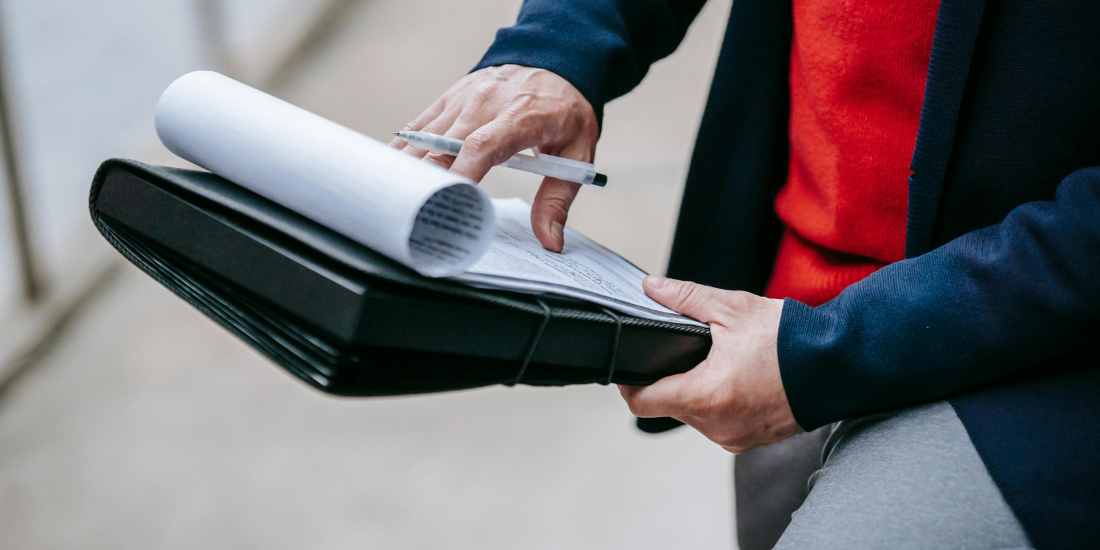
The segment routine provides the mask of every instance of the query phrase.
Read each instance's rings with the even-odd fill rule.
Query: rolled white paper
[[[460,274],[481,257],[490,246],[493,235],[493,208],[487,195],[471,181],[406,155],[370,138],[217,73],[201,71],[179,77],[163,94],[156,109],[155,128],[163,144],[176,155],[288,208],[428,276],[437,277]]]

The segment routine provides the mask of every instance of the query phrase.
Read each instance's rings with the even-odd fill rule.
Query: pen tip
[[[399,136],[399,132],[393,132],[391,133],[395,136]]]

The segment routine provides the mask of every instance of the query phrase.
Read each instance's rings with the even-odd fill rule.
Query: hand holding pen
[[[390,144],[475,181],[480,181],[493,166],[502,164],[521,151],[537,147],[541,154],[588,163],[592,162],[599,132],[594,110],[581,93],[566,80],[549,71],[512,65],[482,69],[464,77],[404,129],[410,132],[421,131],[464,141],[458,156],[425,151],[397,138]],[[564,244],[564,229],[569,209],[580,187],[578,183],[547,176],[543,181],[532,205],[532,227],[541,244],[548,250],[560,252]]]
[[[596,172],[594,164],[548,155],[539,155],[535,156],[518,153],[498,166],[510,168],[564,181],[603,187],[607,182],[606,176]],[[398,138],[418,148],[432,152],[458,157],[465,143],[461,140],[424,132],[411,132],[403,131],[394,133]]]

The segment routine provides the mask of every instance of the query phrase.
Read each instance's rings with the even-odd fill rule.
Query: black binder
[[[133,264],[292,374],[324,392],[349,396],[414,394],[500,384],[561,385],[585,383],[647,384],[667,375],[687,371],[704,359],[711,345],[707,328],[656,322],[606,310],[587,302],[547,296],[483,290],[444,280],[425,277],[279,205],[209,173],[154,166],[118,159],[105,162],[95,176],[90,193],[91,218],[104,237]]]

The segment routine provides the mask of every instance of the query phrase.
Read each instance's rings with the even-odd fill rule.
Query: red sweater
[[[791,60],[790,162],[788,180],[775,201],[776,211],[787,227],[781,242],[775,268],[766,295],[775,298],[790,297],[813,306],[831,300],[849,285],[904,256],[909,168],[916,138],[939,0],[911,0],[903,3],[884,0],[793,0],[794,31]]]

